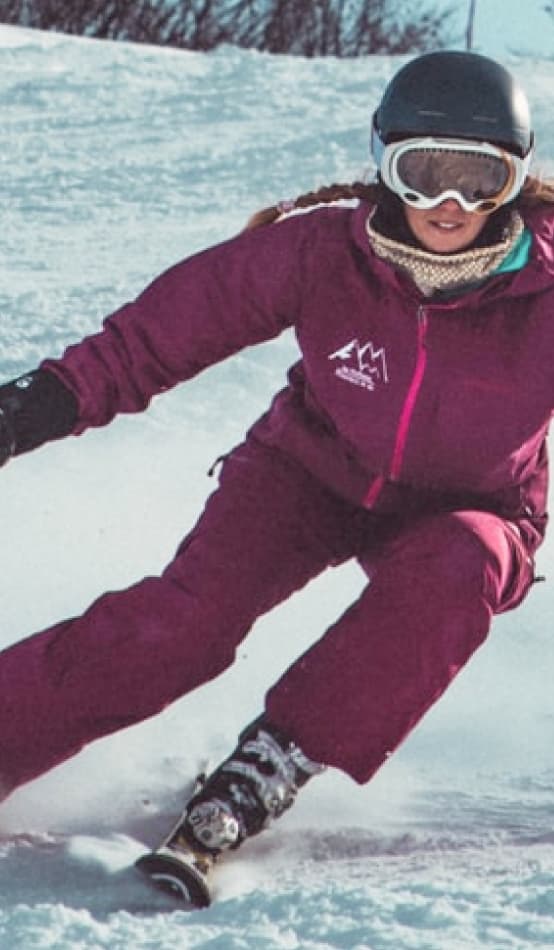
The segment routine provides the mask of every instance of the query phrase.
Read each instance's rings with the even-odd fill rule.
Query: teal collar
[[[496,275],[509,272],[517,271],[523,269],[529,260],[532,243],[532,234],[526,227],[521,234],[518,240],[506,256],[501,262],[494,274]]]

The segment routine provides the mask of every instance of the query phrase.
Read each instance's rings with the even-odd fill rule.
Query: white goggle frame
[[[374,127],[372,131],[372,153],[384,184],[406,203],[415,208],[425,210],[434,208],[449,198],[456,200],[465,211],[489,214],[515,198],[520,191],[527,176],[532,158],[532,149],[523,159],[498,147],[485,142],[429,137],[421,137],[403,140],[385,146]],[[406,185],[398,173],[398,161],[407,151],[425,149],[479,153],[495,156],[505,162],[509,172],[506,185],[497,195],[472,202],[467,200],[459,191],[451,188],[433,197],[427,196]]]

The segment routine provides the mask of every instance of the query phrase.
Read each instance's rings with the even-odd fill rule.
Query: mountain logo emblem
[[[357,386],[373,391],[379,383],[385,384],[389,383],[388,371],[385,351],[383,347],[377,347],[370,341],[362,345],[358,339],[354,339],[329,355],[328,360],[339,361],[335,368],[335,376]]]

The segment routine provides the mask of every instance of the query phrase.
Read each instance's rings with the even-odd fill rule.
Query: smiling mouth
[[[457,229],[463,226],[461,222],[434,221],[430,221],[431,225],[434,227],[444,231],[452,231]]]

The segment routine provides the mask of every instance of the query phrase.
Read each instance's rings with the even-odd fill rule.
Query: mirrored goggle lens
[[[397,163],[397,174],[406,188],[428,198],[434,198],[449,190],[454,190],[461,194],[467,202],[472,203],[494,198],[504,190],[510,177],[510,169],[506,161],[497,156],[478,152],[422,148],[415,148],[406,151],[399,156]]]

